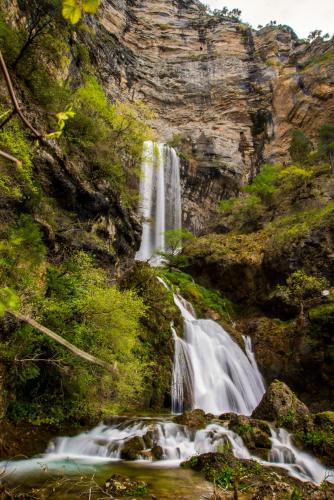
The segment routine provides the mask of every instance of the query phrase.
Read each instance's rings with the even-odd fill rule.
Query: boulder
[[[242,438],[245,445],[250,451],[253,454],[265,459],[268,459],[268,452],[271,448],[271,442],[270,438],[271,434],[269,425],[266,422],[235,414],[231,414],[229,422],[229,429],[236,433]]]
[[[196,430],[205,428],[214,417],[213,415],[209,414],[206,415],[204,411],[199,409],[194,409],[196,410],[187,411],[183,414],[178,416],[174,419],[176,423],[181,424],[179,425],[184,425],[192,429]]]
[[[158,460],[162,460],[163,458],[164,452],[163,454],[163,449],[161,446],[157,445],[155,445],[151,450],[152,455],[153,459]]]
[[[300,401],[287,385],[280,381],[275,380],[268,388],[260,403],[253,413],[251,418],[270,421],[277,426],[286,428],[293,431],[302,431],[306,429],[311,425],[312,419],[310,412],[306,405]]]
[[[136,460],[140,454],[140,452],[146,447],[142,438],[138,436],[135,436],[124,443],[123,447],[121,451],[121,458],[125,460]]]

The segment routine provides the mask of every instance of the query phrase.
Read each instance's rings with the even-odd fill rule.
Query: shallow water
[[[5,479],[13,486],[20,484],[22,490],[32,488],[46,488],[51,498],[55,498],[59,500],[81,498],[89,498],[89,489],[93,483],[89,482],[93,479],[97,484],[102,485],[114,474],[121,474],[137,481],[143,481],[148,484],[148,494],[139,498],[152,499],[152,496],[160,500],[178,499],[191,500],[208,498],[213,490],[213,486],[203,479],[201,475],[190,470],[177,467],[168,467],[150,466],[143,463],[115,462],[104,463],[101,459],[101,463],[92,465],[85,461],[60,459],[55,456],[54,459],[43,463],[43,457],[25,461],[18,462],[15,474],[10,475]],[[101,492],[91,498],[105,498]],[[55,486],[57,491],[52,491]]]

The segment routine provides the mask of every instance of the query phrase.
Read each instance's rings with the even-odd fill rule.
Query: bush
[[[265,164],[261,169],[260,173],[252,180],[252,183],[244,188],[245,192],[255,195],[263,202],[269,204],[271,201],[273,194],[278,190],[277,186],[277,182],[279,177],[279,166],[273,165]]]
[[[143,153],[143,142],[152,137],[150,128],[147,124],[147,120],[153,116],[141,101],[121,103],[117,102],[113,104],[109,103],[100,84],[93,76],[86,76],[84,86],[77,89],[74,95],[73,109],[77,115],[69,122],[64,135],[76,148],[77,153],[84,154],[91,164],[91,173],[93,177],[102,177],[107,179],[115,190],[121,193],[126,202],[130,188],[137,185],[134,179],[138,179]]]
[[[11,197],[18,199],[37,193],[37,189],[33,182],[32,174],[33,166],[33,147],[27,138],[26,133],[19,120],[16,118],[10,121],[5,127],[0,130],[0,148],[12,155],[22,162],[20,166],[10,162],[1,161],[0,168],[0,195]],[[11,109],[6,109],[0,105],[0,115],[5,115]]]

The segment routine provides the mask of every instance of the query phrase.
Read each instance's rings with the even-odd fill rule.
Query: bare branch
[[[0,151],[0,156],[1,156],[10,161],[14,162],[17,166],[21,166],[22,164],[22,162],[15,157],[1,150]]]
[[[0,67],[4,77],[11,101],[16,112],[22,121],[29,130],[39,139],[43,139],[43,135],[38,132],[24,115],[21,109],[17,100],[13,85],[10,76],[4,59],[0,50]]]

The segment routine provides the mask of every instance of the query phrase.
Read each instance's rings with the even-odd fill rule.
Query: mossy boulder
[[[296,438],[299,444],[305,447],[318,457],[324,464],[332,468],[334,461],[334,412],[327,411],[315,414],[314,417],[313,426],[307,429],[306,431],[297,433]]]
[[[271,442],[270,438],[271,434],[269,425],[265,422],[261,420],[251,419],[245,416],[232,414],[229,421],[229,429],[236,433],[242,438],[245,445],[251,452],[251,453],[266,459],[268,458],[268,452],[271,448]]]
[[[125,460],[135,460],[139,457],[140,453],[145,447],[145,446],[144,442],[142,438],[138,436],[134,436],[134,437],[125,442],[121,451],[121,458]]]
[[[268,388],[260,403],[253,413],[251,418],[266,420],[273,422],[276,426],[286,428],[292,431],[303,430],[307,429],[312,424],[312,418],[309,410],[305,404],[301,402],[285,383],[275,380]]]
[[[215,495],[212,500],[224,499],[237,497],[258,500],[265,500],[274,498],[278,500],[295,499],[322,499],[331,498],[334,493],[334,486],[326,482],[320,487],[308,482],[302,482],[289,476],[286,470],[275,467],[264,466],[253,460],[237,459],[229,449],[221,453],[208,453],[192,457],[191,459],[181,464],[182,467],[190,468],[194,470],[202,473],[207,480],[213,482],[217,488]]]
[[[205,414],[204,410],[196,409],[195,410],[187,411],[183,414],[176,417],[174,420],[177,424],[183,425],[195,430],[202,429],[206,427],[215,416],[210,414]]]

